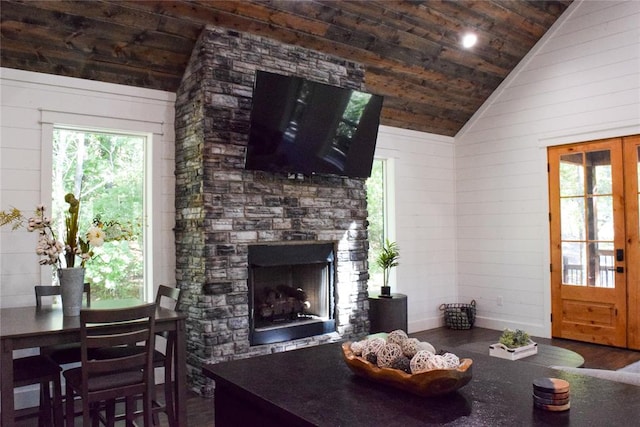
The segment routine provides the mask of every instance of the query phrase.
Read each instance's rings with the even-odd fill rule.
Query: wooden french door
[[[548,148],[550,211],[552,323],[552,336],[621,347],[640,348],[640,282],[640,252],[639,243],[638,187],[640,136],[633,136]]]
[[[640,214],[640,135],[623,138],[624,146],[625,190],[626,241],[627,273],[628,310],[628,323],[627,344],[628,348],[640,350]]]

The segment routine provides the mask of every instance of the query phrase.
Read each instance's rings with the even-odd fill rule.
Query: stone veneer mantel
[[[177,94],[176,109],[176,275],[178,287],[189,291],[184,306],[188,310],[187,331],[189,386],[204,395],[213,394],[213,384],[201,374],[201,365],[283,351],[367,334],[369,326],[367,311],[368,248],[365,180],[330,176],[313,176],[291,181],[287,176],[244,170],[244,158],[248,136],[252,91],[256,70],[299,76],[323,83],[362,90],[364,73],[361,65],[314,51],[257,36],[217,27],[207,27],[199,38]],[[336,332],[282,343],[257,346],[249,346],[248,293],[248,246],[253,244],[333,242],[336,252]]]

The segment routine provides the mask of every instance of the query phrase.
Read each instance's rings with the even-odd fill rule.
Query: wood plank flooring
[[[585,360],[584,368],[610,369],[615,370],[640,360],[640,351],[629,350],[568,340],[532,337],[533,340],[539,343],[563,347],[581,354]],[[437,348],[455,347],[467,343],[478,341],[498,341],[501,331],[479,328],[474,328],[467,330],[452,330],[444,327],[410,334],[411,336],[431,343]],[[213,399],[204,398],[189,390],[187,405],[189,427],[214,427],[214,420]],[[29,420],[17,425],[28,427],[37,427],[37,421]],[[167,427],[166,417],[160,415],[160,427]],[[82,424],[76,422],[77,427]]]

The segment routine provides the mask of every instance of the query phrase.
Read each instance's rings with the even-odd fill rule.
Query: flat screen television
[[[324,174],[365,178],[370,176],[383,100],[382,96],[310,81],[302,78],[257,71],[253,93],[253,103],[250,121],[250,131],[244,169],[309,175]]]

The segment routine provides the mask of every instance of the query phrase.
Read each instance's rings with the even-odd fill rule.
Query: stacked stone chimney
[[[214,385],[201,374],[201,365],[281,351],[364,335],[368,330],[367,280],[368,276],[365,180],[331,176],[313,176],[298,180],[285,175],[244,170],[244,163],[250,120],[252,93],[256,70],[297,76],[332,85],[363,90],[364,71],[359,64],[296,46],[258,36],[217,27],[207,27],[200,36],[177,94],[176,111],[176,234],[177,286],[188,291],[185,307],[187,311],[188,380],[191,388],[205,395],[212,395]],[[333,242],[336,249],[336,332],[282,343],[249,346],[248,245],[293,243]]]

